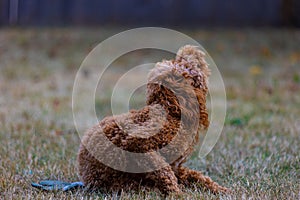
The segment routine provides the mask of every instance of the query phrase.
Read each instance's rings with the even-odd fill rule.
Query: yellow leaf
[[[263,73],[263,71],[261,67],[257,65],[254,65],[249,68],[249,73],[254,76],[255,76],[259,75]]]

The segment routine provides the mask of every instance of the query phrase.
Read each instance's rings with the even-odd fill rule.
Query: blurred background
[[[110,1],[104,0],[8,0],[0,0],[0,25],[44,26],[83,25],[117,25],[156,26],[160,25],[185,26],[284,26],[300,26],[300,2],[297,0],[234,0],[221,1],[223,0],[165,0],[161,1],[153,0],[112,0]]]
[[[127,29],[145,26],[161,26],[179,31],[198,41],[207,51],[214,60],[221,72],[225,84],[227,99],[227,113],[222,134],[213,150],[203,160],[194,155],[186,165],[194,169],[200,170],[222,185],[229,187],[235,192],[231,195],[248,199],[299,199],[300,183],[300,118],[300,0],[126,0],[0,0],[0,199],[60,199],[85,198],[85,192],[59,193],[44,193],[30,188],[30,183],[45,179],[69,181],[78,181],[76,166],[76,156],[80,142],[73,120],[72,109],[72,90],[77,71],[88,53],[97,45],[104,40]],[[111,93],[116,82],[126,71],[134,66],[174,58],[173,54],[154,49],[143,49],[123,55],[114,61],[105,73],[106,80],[96,90],[95,108],[100,119],[111,114]],[[218,197],[199,188],[187,190],[183,199],[214,199]],[[141,87],[135,92],[130,100],[130,108],[139,108],[145,104],[145,88]],[[154,192],[144,195],[123,194],[122,199],[158,199]],[[90,194],[92,199],[116,199],[113,195]],[[78,111],[89,122],[93,115],[86,114],[84,108]],[[84,75],[87,79],[92,76],[90,71],[85,71]],[[137,75],[132,75],[132,81],[137,80]]]

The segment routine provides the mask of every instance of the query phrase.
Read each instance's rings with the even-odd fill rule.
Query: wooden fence
[[[0,25],[44,26],[77,25],[127,24],[140,25],[177,25],[181,26],[185,25],[210,26],[259,26],[300,25],[300,0],[0,0]]]

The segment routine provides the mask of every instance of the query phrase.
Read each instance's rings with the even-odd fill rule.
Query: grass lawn
[[[227,95],[227,113],[225,125],[221,136],[213,150],[203,159],[193,157],[186,165],[194,169],[200,170],[222,185],[232,188],[233,195],[216,195],[197,187],[187,189],[181,199],[300,199],[300,34],[300,30],[283,30],[255,29],[231,30],[213,29],[211,30],[181,30],[201,43],[214,59],[221,72],[225,83]],[[66,193],[62,192],[45,192],[32,188],[30,183],[45,179],[55,179],[73,182],[79,180],[76,169],[76,156],[80,141],[73,122],[71,101],[74,78],[81,63],[90,50],[103,40],[121,30],[114,28],[100,29],[57,28],[53,29],[0,29],[0,199],[160,199],[159,193],[147,192],[113,194],[87,193],[81,190]],[[165,55],[155,51],[146,50],[131,53],[115,61],[106,83],[107,93],[97,94],[96,101],[96,109],[100,118],[110,114],[110,88],[115,80],[126,67],[149,62],[149,58],[159,61]],[[143,105],[143,97],[132,98],[133,107]]]

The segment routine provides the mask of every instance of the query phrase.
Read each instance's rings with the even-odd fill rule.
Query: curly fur
[[[206,107],[206,97],[208,90],[207,84],[210,72],[204,58],[205,54],[196,47],[187,45],[179,49],[175,60],[158,62],[148,75],[147,94],[147,106],[139,110],[132,110],[128,113],[116,116],[104,118],[100,123],[87,131],[82,140],[78,155],[78,165],[80,178],[86,185],[93,189],[99,189],[109,191],[131,190],[132,189],[136,190],[141,187],[159,190],[165,194],[181,192],[181,185],[190,186],[195,183],[207,188],[214,192],[227,192],[228,189],[219,185],[208,177],[199,172],[187,168],[182,165],[192,153],[199,139],[199,131],[204,130],[209,126],[208,113]],[[111,150],[110,146],[104,142],[102,136],[105,136],[113,144],[126,151],[138,153],[149,153],[149,159],[140,161],[145,166],[154,167],[163,163],[164,167],[151,172],[139,173],[133,173],[125,172],[129,161],[121,152],[116,159],[111,159],[111,162],[124,169],[124,171],[114,169],[105,165],[95,158],[103,157],[112,158],[116,157],[116,153]],[[167,162],[169,157],[179,150],[183,151],[177,159]],[[164,147],[171,144],[169,151],[160,150]],[[135,163],[137,168],[141,166],[140,163]],[[176,141],[173,145],[171,141]]]

